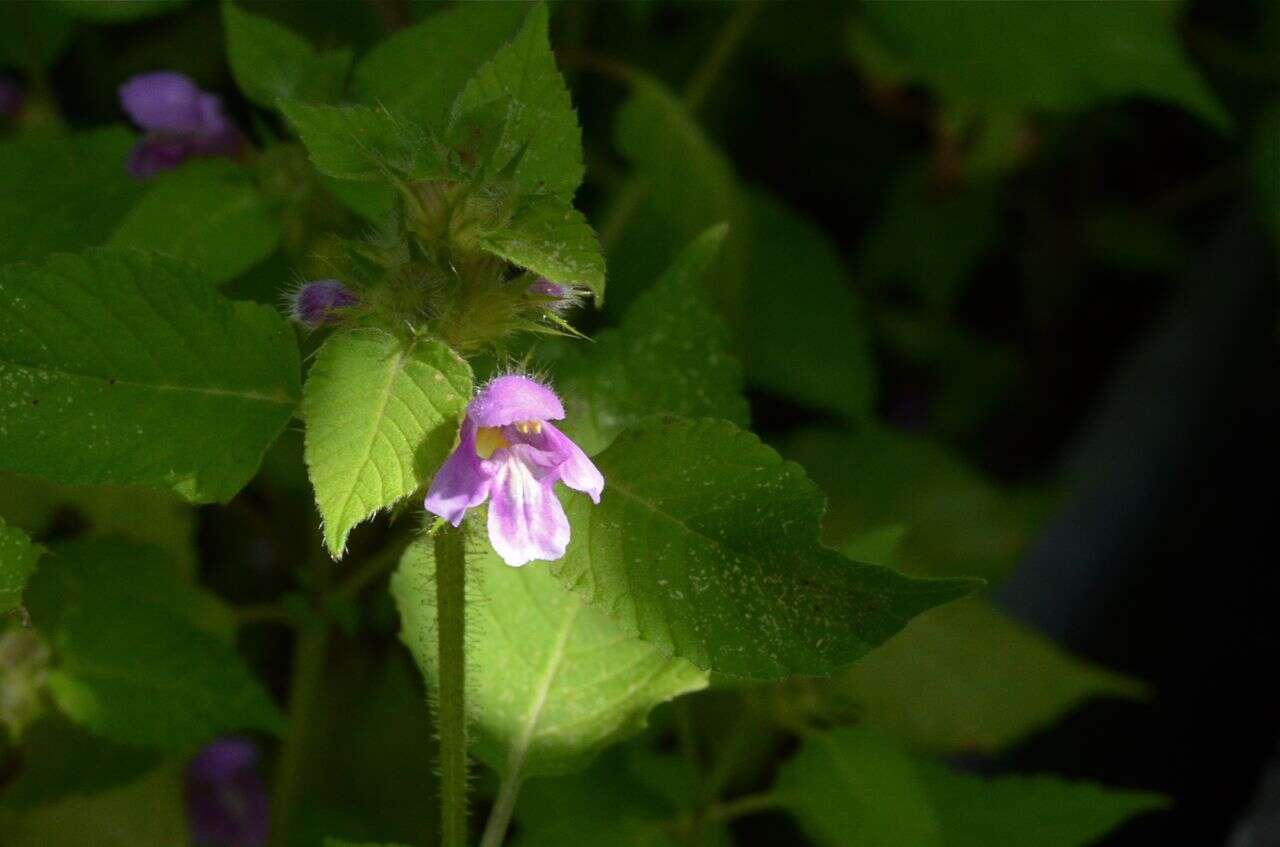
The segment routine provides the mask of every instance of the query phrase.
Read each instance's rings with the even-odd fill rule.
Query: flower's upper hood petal
[[[528,377],[517,374],[509,374],[490,381],[473,399],[468,408],[468,417],[480,427],[500,427],[523,421],[541,421],[562,419],[566,414],[556,393],[546,386]]]

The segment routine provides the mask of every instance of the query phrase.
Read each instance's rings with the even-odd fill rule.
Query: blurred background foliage
[[[1276,739],[1277,701],[1268,684],[1280,651],[1275,527],[1276,239],[1280,238],[1280,5],[1273,3],[565,3],[554,5],[552,40],[583,124],[588,178],[578,198],[608,250],[609,294],[603,312],[577,316],[585,333],[612,323],[681,248],[711,224],[728,221],[732,232],[710,288],[745,368],[753,429],[808,470],[830,498],[824,540],[851,555],[926,575],[982,574],[993,591],[925,616],[864,662],[828,680],[712,689],[656,713],[652,728],[576,777],[530,781],[517,814],[519,845],[648,842],[652,821],[680,816],[699,791],[679,726],[697,727],[695,759],[738,763],[715,779],[742,793],[762,786],[784,760],[783,782],[821,793],[824,756],[852,750],[884,774],[925,780],[941,814],[965,803],[964,787],[910,755],[942,754],[978,773],[1049,771],[1168,794],[1174,807],[1117,829],[1106,844],[1224,843],[1247,817]],[[215,2],[49,0],[0,4],[0,74],[21,92],[21,105],[0,119],[0,263],[127,238],[129,221],[171,210],[120,166],[134,137],[117,105],[116,86],[137,72],[175,68],[216,93],[260,142],[284,130],[235,92]],[[192,509],[154,491],[71,488],[0,476],[0,517],[49,545],[106,534],[163,548],[179,573],[210,590],[191,593],[195,621],[246,655],[279,700],[288,688],[292,635],[259,607],[296,596],[296,562],[313,554],[316,521],[294,431],[273,448],[255,482],[227,506]],[[321,695],[308,725],[295,843],[315,845],[327,834],[420,842],[434,826],[432,747],[418,678],[399,643],[384,574],[405,536],[382,520],[352,536],[357,582],[329,611],[343,632],[329,643]],[[0,828],[7,844],[184,844],[176,761],[93,737],[36,707],[0,760]],[[315,226],[364,228],[333,199],[305,193],[275,161],[263,216],[219,235],[226,242],[262,241],[250,261],[224,262],[216,243],[199,257],[231,295],[271,302],[318,265]],[[413,98],[413,49],[460,49],[407,36],[435,3],[245,2],[323,49],[349,46],[362,56],[396,30],[404,42],[382,56],[406,83],[384,96]],[[736,844],[840,843],[839,824],[799,809],[733,821]],[[793,758],[795,728],[839,724],[852,714],[901,744],[843,729]],[[1048,783],[1017,802],[1066,812]],[[0,668],[11,693],[30,681],[16,660]],[[703,843],[726,843],[730,828],[717,824]],[[173,179],[174,203],[198,202]],[[213,174],[230,193],[239,176]]]

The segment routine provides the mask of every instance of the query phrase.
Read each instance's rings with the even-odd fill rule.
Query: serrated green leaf
[[[380,107],[350,106],[320,106],[285,100],[280,107],[299,134],[316,168],[327,176],[347,180],[365,180],[386,179],[390,173],[409,179],[430,179],[445,176],[445,161],[435,142],[423,128]]]
[[[6,524],[4,518],[0,516],[0,616],[6,615],[21,605],[23,592],[28,580],[35,571],[37,563],[44,550],[38,545],[33,543],[22,530]]]
[[[188,825],[184,810],[181,767],[174,762],[144,779],[91,797],[76,797],[30,810],[0,808],[0,833],[4,834],[6,847],[184,847],[190,843]]]
[[[443,129],[447,122],[451,106],[465,84],[490,57],[518,31],[528,9],[523,3],[467,3],[434,13],[416,25],[398,31],[379,44],[360,61],[354,74],[354,87],[364,102],[383,107],[435,130]]]
[[[230,0],[224,0],[222,8],[229,63],[237,85],[247,98],[262,106],[274,109],[280,99],[331,101],[340,94],[351,64],[352,51],[348,48],[322,53],[289,29],[266,18],[245,12]]]
[[[41,265],[14,265],[0,270],[0,383],[6,400],[0,407],[0,468],[44,476],[63,483],[164,485],[197,502],[224,501],[236,493],[254,473],[266,449],[288,421],[298,400],[298,354],[291,330],[270,307],[225,300],[192,268],[169,258],[118,248],[55,257]]]
[[[1118,98],[1139,96],[1159,99],[1178,104],[1220,128],[1230,127],[1231,120],[1182,51],[1176,28],[1176,3],[1040,4],[1004,3],[991,6],[961,3],[929,4],[880,3],[859,7],[870,35],[893,57],[896,65],[911,78],[935,88],[947,103],[1062,112],[1081,109]]]
[[[566,557],[551,566],[556,575],[579,596],[607,610],[629,631],[703,668],[745,678],[778,678],[794,674],[821,675],[850,663],[900,630],[915,614],[973,592],[979,583],[971,580],[916,580],[882,567],[854,562],[817,542],[824,498],[796,465],[787,463],[754,436],[725,421],[665,418],[646,422],[627,430],[594,460],[607,482],[599,507],[582,498],[565,498],[573,531]]]
[[[380,330],[369,329],[337,334],[324,343],[308,376],[303,403],[303,418],[306,425],[305,457],[324,528],[325,545],[336,559],[342,555],[350,529],[382,509],[395,504],[428,481],[442,463],[456,439],[457,423],[473,390],[469,366],[444,344],[424,337],[406,342]]]
[[[452,115],[456,117],[490,102],[510,99],[512,107],[492,163],[493,170],[499,170],[519,157],[514,169],[514,179],[527,191],[552,194],[568,201],[581,183],[584,171],[580,129],[567,88],[559,72],[550,45],[548,29],[549,15],[545,3],[539,2],[531,7],[519,32],[476,72],[463,89],[453,106]]]
[[[603,747],[640,731],[654,705],[706,686],[707,675],[683,660],[663,656],[653,645],[628,635],[601,610],[587,606],[562,587],[544,567],[510,568],[488,549],[471,564],[469,577],[478,583],[467,617],[468,709],[477,735],[472,752],[496,770],[510,777],[552,775],[583,769]],[[401,636],[429,680],[435,678],[437,665],[433,552],[429,537],[409,548],[391,584],[402,618]]]
[[[210,160],[189,163],[179,170],[155,177],[146,195],[118,225],[109,242],[110,246],[139,248],[167,254],[199,268],[211,284],[219,285],[240,275],[275,252],[281,237],[281,217],[242,169],[227,161]]]
[[[605,262],[595,233],[583,215],[563,200],[550,197],[529,197],[518,206],[511,220],[500,229],[487,233],[481,240],[481,246],[491,253],[559,284],[585,288],[591,291],[597,305],[603,303],[605,284]]]
[[[1133,698],[1143,696],[1143,684],[1070,655],[1043,636],[1005,616],[983,599],[969,599],[934,610],[913,620],[899,636],[823,685],[824,689],[857,703],[859,715],[869,724],[895,736],[913,749],[942,753],[994,753],[1048,725],[1088,699],[1101,696]]]
[[[125,164],[136,137],[122,127],[109,127],[73,134],[46,132],[25,133],[0,142],[0,265],[17,261],[41,259],[53,252],[78,250],[103,243],[147,189],[147,183],[129,176]],[[5,3],[1,7],[36,6],[41,4]]]
[[[701,279],[715,259],[728,231],[723,225],[709,229],[685,249],[649,291],[634,300],[617,328],[601,331],[590,345],[574,344],[556,364],[555,375],[568,412],[562,428],[589,454],[606,447],[620,431],[650,415],[663,412],[691,417],[717,416],[746,427],[749,409],[742,393],[742,368],[730,354],[727,328],[705,303]]]
[[[33,623],[48,636],[56,662],[49,674],[49,690],[61,711],[76,723],[116,743],[177,752],[189,751],[220,734],[245,728],[278,733],[283,720],[268,695],[227,641],[200,626],[195,618],[203,594],[179,579],[174,565],[157,549],[116,541],[62,543],[50,549],[49,562],[31,583],[27,593]]]
[[[230,499],[255,472],[265,450],[291,416],[298,397],[298,354],[291,330],[270,307],[227,301],[193,269],[169,258],[121,249],[92,249],[78,256],[56,256],[42,265],[12,265],[0,271],[0,380],[7,401],[0,408],[0,467],[72,484],[140,484],[171,487],[194,502]]]
[[[1072,783],[1052,777],[1013,777],[989,780],[951,772],[940,764],[909,756],[869,729],[841,729],[809,736],[794,757],[781,768],[775,791],[817,844],[838,847],[855,844],[871,847],[989,847],[993,845],[1034,845],[1046,847],[1084,847],[1131,816],[1165,805],[1163,799],[1150,793],[1110,789],[1087,783]]]
[[[1001,489],[939,445],[921,437],[898,432],[868,423],[846,431],[816,429],[799,432],[782,452],[802,464],[828,496],[829,510],[824,526],[824,538],[837,546],[869,528],[903,521],[910,529],[901,545],[900,566],[911,573],[940,576],[975,574],[991,579],[1002,575],[1012,566],[1046,516],[1052,499],[1046,492]]]

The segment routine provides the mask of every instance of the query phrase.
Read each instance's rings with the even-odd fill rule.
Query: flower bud
[[[361,300],[344,285],[335,278],[304,283],[290,298],[290,315],[294,320],[310,329],[314,329],[326,324],[334,323],[339,319],[341,310],[358,305]]]
[[[578,289],[550,281],[544,277],[540,277],[528,286],[528,292],[543,301],[544,307],[558,315],[580,305],[583,300],[583,295]]]
[[[258,752],[249,741],[237,738],[225,738],[210,743],[190,762],[186,770],[184,783],[187,819],[193,845],[237,845],[241,847],[264,847],[269,831],[269,802],[265,784],[257,768]]]

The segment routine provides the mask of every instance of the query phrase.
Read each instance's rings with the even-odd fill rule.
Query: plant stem
[[[522,781],[518,774],[509,774],[503,778],[483,834],[480,847],[501,847],[515,807]]]
[[[328,636],[328,621],[323,615],[310,615],[298,631],[290,685],[289,720],[277,766],[273,795],[273,814],[272,843],[280,847],[286,847],[289,841],[294,811],[299,791],[308,726],[316,701],[325,659]]]
[[[708,821],[721,822],[763,811],[779,808],[784,804],[785,798],[781,795],[771,791],[767,791],[738,798],[712,806],[707,812],[706,817]]]
[[[440,749],[441,842],[444,847],[465,847],[467,836],[467,772],[465,694],[465,529],[446,526],[436,534],[434,543],[438,636],[438,658],[437,727]]]

